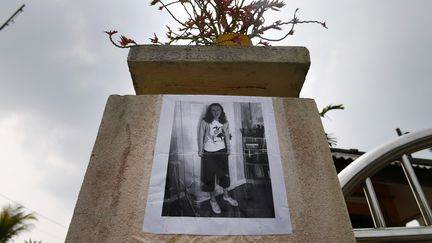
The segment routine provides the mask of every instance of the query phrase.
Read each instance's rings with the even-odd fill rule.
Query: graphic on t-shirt
[[[224,132],[223,134],[222,124],[221,124],[217,121],[213,121],[210,125],[211,129],[210,133],[211,139],[214,143],[218,142],[222,142],[224,138]]]

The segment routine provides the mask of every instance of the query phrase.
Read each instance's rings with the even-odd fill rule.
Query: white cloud
[[[72,129],[65,127],[60,124],[52,124],[43,117],[36,113],[17,113],[0,116],[0,166],[1,170],[0,183],[0,192],[10,198],[43,215],[38,216],[39,220],[34,231],[29,234],[36,240],[35,234],[44,242],[59,242],[58,237],[64,237],[66,233],[66,228],[60,227],[45,219],[47,217],[67,227],[71,217],[73,202],[77,195],[82,172],[81,165],[69,160],[62,152],[61,145],[68,139],[78,140]],[[74,182],[72,186],[69,181],[72,177]]]

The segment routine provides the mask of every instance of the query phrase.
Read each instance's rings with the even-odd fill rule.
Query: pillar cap
[[[135,90],[137,95],[150,94],[194,94],[227,95],[266,96],[277,97],[298,97],[304,82],[310,63],[309,51],[305,47],[283,46],[262,47],[220,46],[192,46],[170,45],[139,45],[131,48],[128,57],[128,64]]]

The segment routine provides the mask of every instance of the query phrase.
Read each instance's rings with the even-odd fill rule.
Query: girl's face
[[[221,114],[221,108],[218,106],[212,106],[210,110],[212,114],[214,120],[215,118],[215,120],[218,119]]]

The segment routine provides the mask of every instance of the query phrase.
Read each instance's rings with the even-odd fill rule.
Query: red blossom
[[[173,32],[169,26],[166,26],[166,27],[168,30],[166,34],[167,38],[171,40],[175,37],[173,37]],[[150,40],[152,40],[151,37]]]
[[[110,37],[115,34],[119,32],[115,30],[110,30],[112,31],[106,31],[104,32],[110,36]]]
[[[230,8],[230,6],[232,2],[232,0],[215,0],[216,5],[218,10],[221,12],[225,12],[229,10]]]
[[[190,19],[186,21],[185,24],[186,25],[190,28],[196,23],[196,21],[192,19]]]
[[[154,34],[154,38],[149,38],[151,42],[155,44],[159,43],[159,40],[155,33]]]
[[[255,11],[256,7],[254,3],[250,3],[252,4],[247,5],[242,8],[245,13],[247,14],[251,14],[253,11],[254,9]]]
[[[166,26],[167,29],[169,34],[172,34],[172,29],[168,26]]]
[[[257,45],[270,46],[270,43],[269,42],[260,40],[257,44]]]
[[[136,42],[133,40],[128,38],[123,35],[122,34],[119,41],[118,41],[120,45],[124,47],[130,44],[135,44],[136,46]]]

